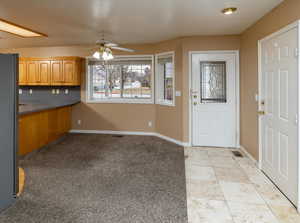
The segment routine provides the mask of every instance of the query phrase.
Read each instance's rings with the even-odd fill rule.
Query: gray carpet
[[[24,158],[20,162],[20,166],[24,168],[26,175],[25,190],[14,206],[0,213],[0,222],[37,223],[69,222],[76,223],[103,223],[187,223],[186,191],[185,180],[184,153],[183,148],[155,137],[143,136],[134,136],[114,137],[110,135],[100,135],[68,134],[64,140],[57,144],[41,150]]]

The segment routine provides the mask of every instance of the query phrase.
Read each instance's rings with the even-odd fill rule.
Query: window
[[[157,54],[156,59],[156,93],[157,97],[156,98],[156,102],[157,104],[166,105],[175,105],[174,93],[175,91],[175,78],[174,57],[174,52],[167,52],[169,53],[165,53]]]
[[[200,63],[201,71],[201,103],[226,103],[226,62],[224,61],[210,61],[206,62],[202,62]]]
[[[105,61],[101,61],[93,59],[88,59],[88,92],[88,102],[100,102],[123,103],[153,103],[153,76],[152,72],[153,56],[120,56],[113,60]]]

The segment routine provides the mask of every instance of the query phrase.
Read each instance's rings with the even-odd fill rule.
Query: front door
[[[228,147],[237,147],[237,110],[236,87],[236,67],[237,55],[234,53],[214,53],[192,53],[191,58],[192,67],[191,84],[192,128],[192,146]]]
[[[298,58],[297,54],[298,40],[298,28],[296,27],[265,40],[261,41],[261,56],[260,99],[260,137],[261,153],[262,157],[261,161],[262,169],[292,202],[297,206],[298,194],[298,102]]]

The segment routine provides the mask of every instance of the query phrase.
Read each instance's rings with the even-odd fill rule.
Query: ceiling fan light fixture
[[[114,57],[111,50],[108,48],[100,48],[100,49],[95,52],[94,51],[93,57],[98,60],[102,59],[102,60],[106,61],[109,60],[114,59]]]
[[[226,8],[221,11],[222,13],[226,15],[230,15],[236,12],[237,10],[237,8],[235,7],[228,7],[230,8]]]
[[[108,60],[110,60],[114,59],[114,57],[111,53],[109,54],[108,55]]]
[[[122,47],[121,47],[117,44],[110,41],[104,39],[104,35],[102,39],[102,40],[97,41],[96,44],[96,52],[94,52],[93,57],[98,60],[103,60],[105,61],[114,59],[113,53],[112,50],[115,50],[129,52],[134,52],[134,50]]]
[[[98,51],[96,51],[93,55],[94,58],[99,60],[101,57],[100,52]]]

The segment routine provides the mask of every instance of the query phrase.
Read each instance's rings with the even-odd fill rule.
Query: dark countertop
[[[42,111],[47,110],[63,107],[70,106],[80,103],[80,101],[67,101],[69,102],[51,103],[47,103],[43,104],[39,103],[26,103],[19,105],[19,115],[23,115],[33,113]]]

